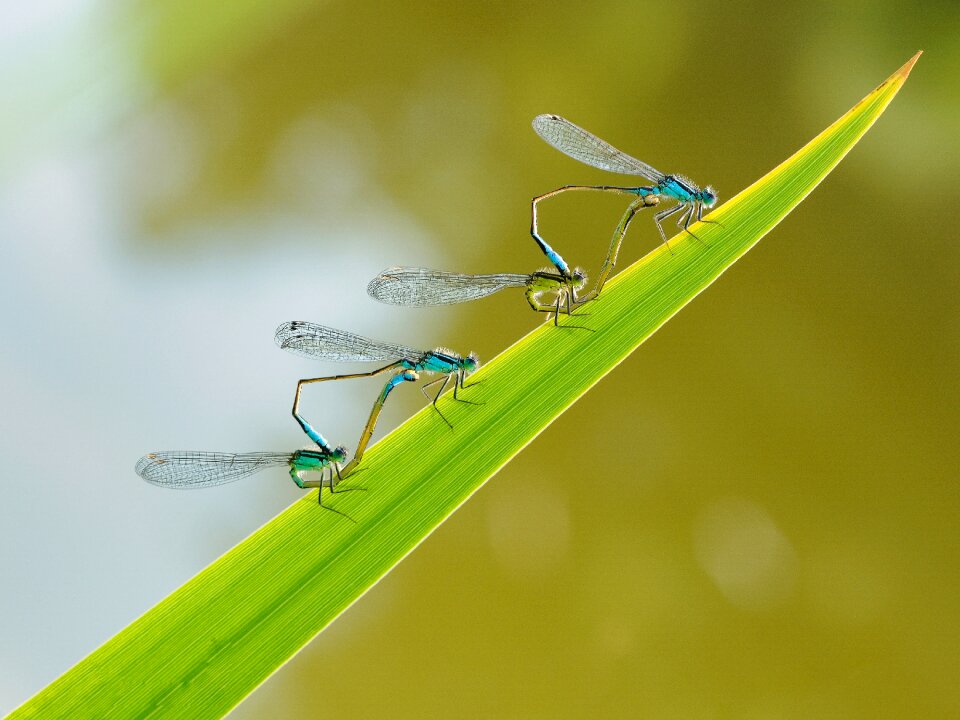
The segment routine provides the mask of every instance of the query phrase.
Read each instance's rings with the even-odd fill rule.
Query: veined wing
[[[235,481],[268,467],[289,464],[291,453],[258,452],[246,453],[227,453],[196,451],[164,451],[146,455],[138,461],[135,468],[137,473],[146,481],[157,486],[182,489],[210,487]]]
[[[280,347],[303,357],[334,361],[358,362],[399,360],[403,358],[417,358],[423,355],[423,351],[401,345],[376,341],[356,334],[302,321],[292,321],[280,325],[275,334],[275,341]]]
[[[404,267],[391,267],[383,272],[369,283],[367,290],[370,296],[383,303],[406,306],[444,305],[465,302],[485,297],[508,287],[525,287],[529,281],[529,276],[520,274],[481,274],[477,275],[438,271],[424,268]]]
[[[653,182],[660,183],[666,176],[647,164],[621,151],[589,132],[561,117],[550,114],[537,115],[533,122],[533,128],[542,139],[565,154],[585,164],[605,170],[617,173],[642,176]]]

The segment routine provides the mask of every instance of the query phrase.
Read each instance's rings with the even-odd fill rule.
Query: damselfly
[[[319,449],[301,449],[291,453],[262,452],[228,453],[197,451],[167,451],[151,453],[140,459],[136,465],[136,471],[145,481],[161,487],[187,489],[217,486],[238,480],[266,468],[287,465],[292,479],[302,489],[319,488],[318,504],[352,520],[351,517],[322,504],[322,487],[328,487],[331,493],[347,491],[357,488],[342,488],[338,491],[336,487],[360,462],[373,433],[381,411],[391,391],[401,382],[418,380],[418,374],[409,370],[405,370],[390,378],[375,402],[360,438],[354,457],[341,473],[341,465],[346,460],[347,452],[344,446],[333,447],[305,420],[299,415],[295,404],[294,414],[304,431],[317,445]],[[307,471],[320,472],[319,479],[306,480],[300,474]]]
[[[344,447],[340,446],[335,448],[301,449],[291,453],[263,452],[229,453],[198,451],[164,451],[147,454],[138,461],[135,468],[138,475],[151,484],[165,488],[190,489],[216,486],[239,480],[263,469],[279,466],[288,466],[290,476],[301,489],[321,488],[318,503],[329,510],[322,502],[322,488],[327,487],[335,493],[334,473],[338,482],[342,479],[340,473],[340,464],[345,461],[347,453]],[[320,472],[320,478],[307,480],[300,474],[307,471]]]
[[[666,175],[647,164],[615,148],[598,137],[563,118],[553,114],[542,114],[533,119],[533,128],[542,139],[565,154],[585,164],[615,173],[641,176],[655,184],[637,187],[568,185],[534,198],[531,210],[531,234],[549,259],[554,262],[549,245],[540,237],[537,224],[537,204],[542,200],[570,190],[596,190],[637,196],[625,213],[611,243],[604,266],[591,297],[598,294],[616,259],[620,243],[635,213],[642,208],[658,204],[662,200],[676,200],[678,204],[655,214],[654,218],[664,244],[669,245],[661,223],[664,219],[681,212],[676,225],[696,238],[688,228],[694,217],[699,222],[713,222],[703,220],[703,210],[712,208],[717,200],[716,191],[709,185],[702,189],[690,179],[680,175]]]
[[[575,293],[585,285],[586,277],[580,268],[567,275],[543,270],[528,275],[507,273],[497,274],[469,274],[439,271],[421,268],[395,266],[385,270],[368,284],[367,293],[378,301],[389,304],[405,306],[424,306],[454,304],[484,298],[505,288],[526,287],[526,300],[535,311],[554,313],[554,324],[559,324],[558,317],[564,306],[568,315],[572,314],[571,306],[579,301]],[[543,302],[543,295],[551,293],[556,296],[552,302]]]
[[[464,383],[465,378],[479,367],[479,360],[474,352],[465,357],[443,348],[428,351],[418,350],[402,345],[377,341],[351,333],[304,321],[290,321],[279,326],[275,334],[275,341],[280,347],[300,356],[315,359],[349,362],[389,362],[389,364],[372,371],[299,380],[294,405],[294,414],[301,423],[298,412],[300,392],[303,385],[322,381],[367,377],[394,370],[401,374],[406,370],[421,373],[440,374],[444,376],[423,386],[421,390],[447,425],[453,427],[437,406],[437,401],[450,380],[454,380],[454,399],[472,404],[458,396],[457,391],[466,387]],[[426,392],[427,388],[442,382],[433,399]]]

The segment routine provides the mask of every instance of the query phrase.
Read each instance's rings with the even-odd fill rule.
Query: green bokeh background
[[[251,696],[231,717],[680,717],[687,718],[950,717],[959,716],[958,476],[958,182],[960,11],[955,3],[801,3],[775,10],[769,3],[323,3],[240,1],[229,4],[164,0],[104,10],[114,41],[151,82],[113,121],[118,129],[165,104],[192,118],[192,172],[142,206],[133,251],[186,263],[197,242],[239,259],[271,238],[202,237],[189,229],[239,208],[290,206],[319,223],[333,208],[343,223],[366,223],[380,207],[416,218],[427,242],[377,246],[383,264],[432,264],[471,272],[530,271],[544,264],[527,232],[529,197],[565,183],[623,182],[561,156],[537,139],[528,123],[538,112],[558,112],[667,172],[676,171],[717,187],[721,202],[785,159],[922,48],[925,52],[904,89],[875,127],[815,193],[743,260],[554,424],[378,586]],[[490,357],[537,323],[519,293],[447,310],[399,312],[393,340],[428,330],[452,347]],[[543,208],[543,232],[567,259],[595,273],[624,201],[585,193],[553,200]],[[289,245],[291,272],[276,282],[300,284],[304,300],[288,314],[340,326],[338,299],[324,294],[324,279],[336,275],[340,247],[327,239],[306,249],[306,269]],[[633,261],[658,242],[651,220],[641,217],[630,231],[620,262]],[[292,143],[295,161],[277,174],[276,153]],[[373,300],[350,317],[384,312]],[[145,175],[158,155],[155,147],[141,158]],[[32,152],[8,141],[7,153]]]

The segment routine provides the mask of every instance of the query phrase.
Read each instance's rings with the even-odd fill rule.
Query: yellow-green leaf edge
[[[369,491],[340,494],[332,502],[359,522],[355,525],[317,507],[314,491],[250,536],[12,713],[10,718],[217,718],[227,713],[396,565],[532,439],[754,245],[812,191],[873,124],[902,86],[919,54],[792,157],[713,212],[709,218],[724,224],[693,226],[703,245],[683,236],[671,240],[672,254],[659,247],[613,279],[575,322],[596,332],[540,326],[480,369],[465,397],[486,404],[470,406],[440,399],[455,431],[448,430],[428,407],[420,411],[368,452],[360,478]],[[577,460],[568,446],[559,455],[569,455],[573,469]]]

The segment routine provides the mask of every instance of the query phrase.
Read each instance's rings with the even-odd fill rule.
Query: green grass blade
[[[341,494],[331,502],[359,521],[355,525],[317,508],[314,492],[283,512],[12,713],[13,718],[222,717],[372,586],[542,430],[773,228],[826,176],[876,120],[902,86],[916,57],[787,161],[714,212],[710,218],[724,224],[694,226],[704,245],[680,236],[671,243],[674,255],[658,248],[610,282],[600,298],[584,308],[590,315],[571,320],[596,332],[542,326],[504,352],[473,376],[480,384],[467,390],[466,398],[486,403],[475,407],[442,399],[443,410],[456,429],[450,432],[427,407],[369,451],[358,479],[370,492]]]

